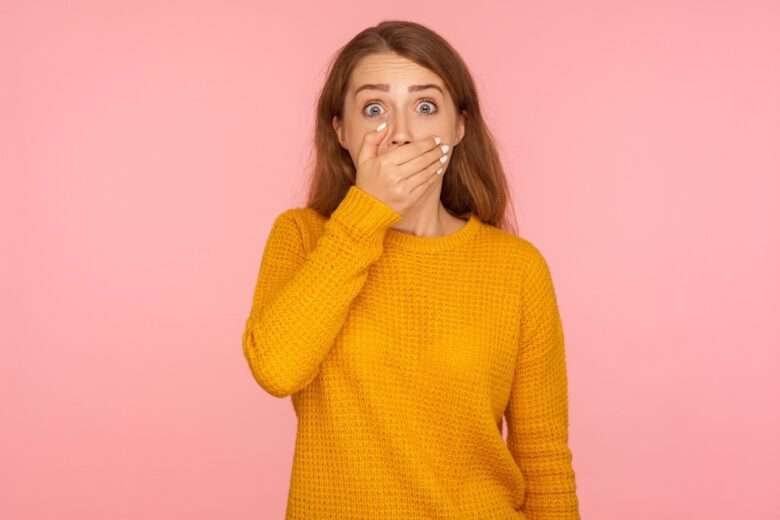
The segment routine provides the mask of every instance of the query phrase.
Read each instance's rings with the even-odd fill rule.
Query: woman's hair
[[[333,116],[341,118],[350,77],[354,68],[363,57],[378,53],[395,53],[432,71],[442,78],[453,100],[456,110],[465,117],[465,134],[459,144],[452,149],[450,163],[443,179],[441,202],[452,214],[464,218],[471,212],[485,223],[516,233],[514,222],[506,217],[507,205],[512,205],[504,171],[492,136],[483,119],[474,82],[463,60],[444,38],[425,26],[413,22],[392,20],[382,22],[361,32],[339,50],[329,66],[327,77],[318,100],[314,141],[316,158],[310,174],[307,206],[328,217],[340,203],[350,186],[355,183],[356,171],[349,152],[341,147],[332,125]]]

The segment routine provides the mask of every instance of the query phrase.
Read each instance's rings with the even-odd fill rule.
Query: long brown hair
[[[416,22],[389,20],[363,30],[339,50],[329,64],[327,77],[318,101],[314,139],[315,162],[310,174],[307,206],[328,217],[339,204],[356,177],[355,167],[347,150],[343,149],[332,126],[332,117],[341,117],[351,72],[361,59],[371,54],[393,52],[430,70],[442,78],[458,111],[465,117],[465,134],[459,145],[453,148],[448,169],[443,178],[441,202],[451,213],[462,218],[472,213],[484,222],[516,234],[515,221],[506,217],[507,206],[512,204],[504,171],[492,136],[483,119],[474,82],[462,58],[446,40],[432,30]]]

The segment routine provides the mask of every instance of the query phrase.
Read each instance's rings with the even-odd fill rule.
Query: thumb
[[[379,147],[383,138],[387,132],[387,122],[385,121],[380,124],[376,129],[365,134],[361,146],[358,156],[358,163],[361,164],[367,160],[377,156]]]

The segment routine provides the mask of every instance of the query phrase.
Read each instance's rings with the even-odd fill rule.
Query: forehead
[[[441,78],[432,71],[414,62],[396,54],[387,53],[369,55],[360,60],[351,73],[348,90],[351,95],[360,86],[366,84],[378,84],[385,83],[389,85],[391,91],[396,91],[400,94],[406,93],[408,85],[425,84],[432,84],[439,85],[446,94],[446,88]]]

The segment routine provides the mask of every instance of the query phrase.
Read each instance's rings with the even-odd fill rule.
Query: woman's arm
[[[284,211],[277,217],[268,236],[262,258],[251,309],[242,338],[243,351],[256,382],[271,395],[282,397],[295,393],[309,384],[317,375],[321,363],[332,346],[347,316],[351,303],[361,290],[366,280],[369,266],[382,255],[384,231],[402,217],[398,212],[353,184],[324,226],[324,231],[316,245],[308,254],[304,251],[302,237],[294,216],[294,209]]]
[[[550,271],[542,254],[533,246],[530,250],[522,291],[523,311],[521,342],[511,396],[506,413],[508,430],[507,445],[526,478],[526,500],[522,510],[530,520],[580,520],[574,470],[571,465],[572,454],[568,446],[568,411],[567,378],[563,331]]]

